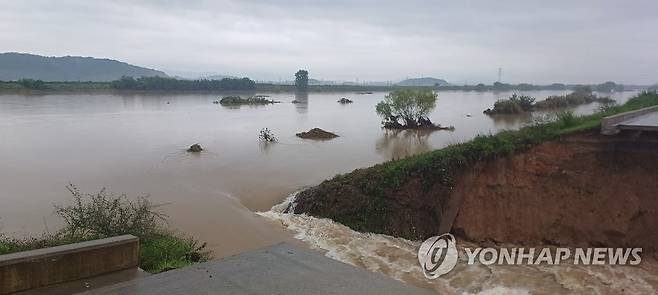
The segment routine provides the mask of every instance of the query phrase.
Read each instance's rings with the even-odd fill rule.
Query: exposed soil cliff
[[[655,253],[658,240],[658,135],[645,134],[638,138],[627,135],[604,137],[595,132],[568,135],[560,139],[546,142],[509,156],[476,162],[471,168],[455,173],[452,181],[427,183],[426,179],[413,176],[393,189],[382,189],[382,198],[365,195],[362,189],[340,179],[326,182],[299,195],[295,212],[331,218],[344,223],[358,230],[381,232],[397,236],[423,238],[449,230],[469,240],[535,245],[547,244],[575,246],[643,247],[648,252]],[[352,182],[361,175],[368,177],[362,169],[351,173]]]
[[[468,239],[481,241],[487,240],[525,244],[549,244],[579,246],[643,247],[647,251],[655,252],[658,239],[658,140],[648,137],[635,140],[622,137],[609,138],[593,134],[573,135],[560,141],[546,142],[528,151],[507,158],[479,163],[459,181],[453,197],[462,199],[452,230]]]

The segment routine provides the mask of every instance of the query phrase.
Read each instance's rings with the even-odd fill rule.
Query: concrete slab
[[[138,238],[131,235],[120,236],[53,247],[0,255],[0,294],[9,294],[21,291],[34,289],[98,276],[128,269],[136,269],[138,264],[138,256],[139,242]]]
[[[283,243],[263,249],[219,260],[170,271],[140,279],[90,291],[82,294],[249,294],[333,294],[340,295],[385,294],[435,294],[427,290],[405,284],[387,277],[351,266],[328,258],[317,252],[298,248]]]
[[[658,106],[653,106],[611,116],[603,118],[601,124],[601,133],[605,135],[613,135],[618,133],[622,130],[651,131],[658,131]]]
[[[658,131],[658,111],[650,113],[644,115],[621,122],[617,124],[617,128],[625,130],[651,131]]]

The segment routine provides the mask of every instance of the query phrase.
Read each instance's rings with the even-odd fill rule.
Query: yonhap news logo
[[[465,262],[469,265],[478,263],[484,265],[556,265],[568,263],[575,265],[637,265],[641,263],[641,256],[642,248],[568,248],[560,247],[528,248],[517,247],[507,248],[489,248],[464,248]],[[422,270],[426,278],[435,279],[451,271],[456,265],[459,259],[459,253],[454,236],[447,233],[442,235],[432,237],[423,242],[418,251],[418,259]]]
[[[420,246],[418,253],[418,258],[424,274],[428,279],[434,279],[451,271],[457,263],[458,257],[455,238],[451,234],[447,233],[442,235],[429,238]]]

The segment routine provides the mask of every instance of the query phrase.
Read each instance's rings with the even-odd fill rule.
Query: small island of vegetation
[[[607,104],[616,102],[608,97],[599,97],[593,93],[591,87],[587,86],[574,87],[574,91],[566,95],[558,96],[550,96],[544,100],[535,103],[535,98],[528,96],[514,94],[507,99],[501,99],[495,102],[493,109],[487,109],[482,113],[489,115],[497,115],[518,114],[530,112],[537,110],[554,109],[581,105],[595,102]]]
[[[226,96],[221,99],[218,103],[222,105],[230,106],[249,105],[265,105],[279,103],[279,101],[271,100],[264,96],[252,96],[247,98],[243,98],[239,96]]]
[[[582,86],[574,89],[572,93],[562,96],[551,96],[542,101],[537,102],[534,107],[538,109],[549,109],[573,106],[587,104],[595,102],[604,103],[612,103],[615,101],[607,97],[599,97],[593,93],[591,87],[587,86]]]
[[[532,111],[534,106],[535,98],[529,96],[521,95],[520,96],[515,93],[507,99],[502,99],[495,101],[493,109],[488,109],[483,112],[488,115],[503,114],[519,114]]]
[[[382,123],[383,127],[387,129],[431,129],[435,130],[444,129],[454,129],[454,127],[444,127],[435,124],[429,119],[428,115],[436,107],[437,94],[433,90],[425,89],[401,89],[392,92],[386,96],[384,101],[379,102],[376,106],[376,112],[384,119]]]

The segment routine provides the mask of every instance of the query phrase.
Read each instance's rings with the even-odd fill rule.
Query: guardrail
[[[619,133],[620,129],[616,126],[620,123],[627,120],[642,116],[654,112],[658,112],[658,106],[649,107],[627,112],[622,113],[607,117],[603,118],[601,124],[601,133],[605,135],[613,135]]]
[[[136,267],[138,263],[139,241],[137,237],[130,235],[125,235],[109,238],[83,242],[60,246],[15,253],[0,256],[0,294],[7,294],[91,277]]]

